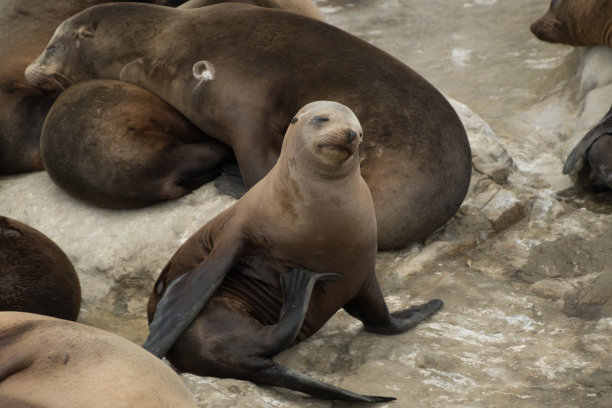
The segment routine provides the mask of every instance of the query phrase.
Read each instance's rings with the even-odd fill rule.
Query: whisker
[[[54,77],[58,77],[62,79],[66,85],[67,84],[69,86],[73,85],[73,81],[72,81],[67,77],[59,72],[53,71],[52,70],[50,74],[54,76]],[[54,78],[57,82],[61,82],[58,79]],[[64,86],[63,89],[65,89]]]

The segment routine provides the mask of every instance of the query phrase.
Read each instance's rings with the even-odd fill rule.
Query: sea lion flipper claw
[[[270,354],[275,354],[287,348],[293,341],[298,334],[300,330],[308,309],[311,295],[315,285],[318,281],[329,280],[339,280],[343,275],[332,273],[316,273],[303,268],[295,268],[282,275],[281,280],[281,285],[283,293],[283,303],[278,323],[275,327],[273,345],[273,349]]]
[[[386,402],[396,400],[392,397],[372,396],[358,394],[320,381],[282,365],[276,363],[272,366],[261,370],[257,372],[256,376],[252,381],[262,384],[274,386],[280,386],[305,393],[317,398],[334,400],[358,402]]]

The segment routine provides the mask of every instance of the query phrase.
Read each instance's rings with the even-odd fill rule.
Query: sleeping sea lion
[[[44,166],[52,180],[72,196],[102,207],[117,208],[127,208],[144,206],[158,201],[180,197],[219,175],[222,164],[233,159],[232,149],[218,141],[209,139],[178,112],[156,96],[133,84],[111,80],[92,80],[79,83],[69,88],[61,94],[50,110],[43,126],[41,137],[41,153]]]
[[[359,153],[363,132],[358,119],[348,107],[334,102],[320,101],[308,104],[291,120],[278,161],[268,174],[232,206],[214,218],[183,244],[162,271],[149,298],[148,312],[151,330],[144,347],[159,357],[166,356],[178,369],[205,376],[232,377],[266,385],[280,386],[307,393],[318,398],[368,402],[383,402],[394,398],[361,395],[321,382],[276,363],[271,358],[286,348],[311,336],[340,308],[362,321],[367,331],[385,334],[402,333],[440,309],[442,302],[438,300],[390,314],[376,279],[375,268],[377,250],[376,225],[373,202],[367,185],[360,174]]]
[[[188,193],[219,175],[223,164],[234,161],[231,147],[208,138],[177,111],[153,94],[135,85],[111,80],[94,80],[81,83],[67,89],[52,106],[44,123],[41,136],[41,153],[43,164],[53,181],[72,196],[98,206],[110,208],[131,208],[145,206],[158,201],[176,198]],[[315,6],[307,0],[298,1],[266,0],[257,1],[237,0],[265,7],[285,9],[323,20],[323,16]],[[192,8],[226,2],[228,0],[192,0],[179,7]],[[230,176],[226,169],[223,178],[218,181],[218,185]]]
[[[64,0],[60,1],[38,0],[0,0],[0,36],[3,40],[0,44],[0,53],[3,57],[0,66],[0,144],[0,174],[7,174],[34,171],[43,169],[40,157],[39,142],[41,128],[46,115],[57,94],[56,92],[47,93],[26,83],[24,71],[28,64],[42,52],[57,26],[65,19],[80,11],[97,4],[108,2],[111,0]],[[153,3],[164,5],[171,3],[180,4],[184,1],[174,1],[158,0]]]
[[[563,174],[569,174],[574,168],[580,158],[585,158],[588,165],[588,178],[586,182],[588,188],[594,192],[601,192],[607,190],[612,190],[612,107],[598,124],[593,127],[573,149],[568,156],[563,167]]]
[[[533,34],[541,40],[548,42],[566,44],[574,46],[603,45],[612,46],[612,3],[608,1],[596,0],[552,0],[548,11],[541,17],[532,23],[530,28]]]
[[[33,314],[16,312],[0,312],[0,403],[1,407],[30,408],[128,408],[132,407],[163,408],[196,408],[197,406],[179,376],[167,365],[130,341],[110,333],[78,323]]]
[[[35,229],[18,221],[5,217],[0,216],[0,311],[19,311],[42,314],[70,320],[76,320],[79,313],[81,301],[81,292],[79,279],[71,262],[62,250],[49,238]]]
[[[251,187],[269,171],[277,160],[285,130],[293,113],[305,104],[317,100],[335,100],[348,106],[357,114],[370,137],[362,147],[361,160],[362,174],[372,192],[376,213],[380,250],[395,249],[422,240],[452,217],[464,199],[470,181],[471,155],[466,133],[456,113],[444,97],[428,82],[401,62],[366,42],[328,24],[285,11],[230,3],[189,10],[183,10],[140,4],[104,5],[93,7],[67,20],[59,27],[46,50],[25,71],[31,84],[48,90],[93,78],[120,79],[140,85],[158,95],[182,113],[205,133],[231,146],[247,188]]]

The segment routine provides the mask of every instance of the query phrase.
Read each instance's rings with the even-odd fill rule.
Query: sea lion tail
[[[256,377],[250,380],[260,384],[274,386],[278,386],[305,393],[317,398],[335,400],[357,402],[388,402],[396,399],[392,397],[374,396],[358,394],[323,382],[279,364],[275,362],[272,366],[258,371]]]

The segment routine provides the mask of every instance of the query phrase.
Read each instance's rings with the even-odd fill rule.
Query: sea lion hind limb
[[[279,353],[289,347],[300,331],[308,309],[312,292],[316,283],[321,281],[330,280],[339,280],[343,275],[332,273],[317,273],[301,268],[295,268],[282,275],[281,280],[281,285],[283,293],[283,302],[278,323],[274,326],[272,347],[266,354],[274,355]]]
[[[443,306],[443,302],[438,299],[434,299],[424,304],[410,307],[390,314],[381,291],[375,275],[371,275],[357,295],[347,304],[343,307],[349,314],[362,322],[366,331],[387,335],[403,333],[435,313]]]
[[[266,354],[273,355],[287,348],[295,338],[299,332],[307,312],[312,292],[316,282],[333,281],[340,279],[342,275],[331,273],[315,273],[302,268],[296,268],[282,275],[281,281],[283,292],[283,303],[278,324],[273,329],[272,341],[267,341],[274,346]],[[396,400],[392,397],[372,396],[358,394],[320,381],[270,360],[271,365],[263,364],[261,358],[254,362],[261,367],[248,374],[246,379],[262,385],[278,386],[305,393],[317,398],[356,402],[384,402]]]
[[[392,397],[361,395],[320,381],[282,365],[275,363],[273,366],[260,370],[251,381],[264,385],[279,386],[308,394],[317,398],[345,401],[358,402],[386,402],[396,400]]]

